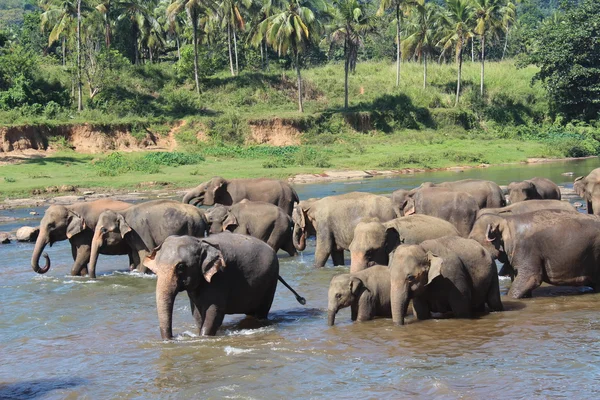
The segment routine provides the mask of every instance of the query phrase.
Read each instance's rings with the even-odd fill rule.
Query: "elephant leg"
[[[358,302],[358,312],[357,321],[367,321],[372,320],[375,316],[375,306],[373,300],[369,294],[363,293],[360,298]]]
[[[332,251],[332,245],[330,237],[324,238],[323,239],[321,234],[321,238],[317,235],[317,239],[315,255],[315,267],[320,268],[324,267],[328,258]]]
[[[197,301],[191,296],[189,296],[189,292],[188,294],[190,301],[190,306],[192,315],[195,321],[198,328],[198,331],[201,332],[203,325],[203,319],[200,310],[196,305],[195,301]]]
[[[344,251],[343,249],[340,249],[332,251],[331,255],[334,266],[345,265],[344,256]]]
[[[351,319],[352,321],[356,321],[358,319],[358,315],[359,307],[357,302],[356,301],[351,304]]]
[[[207,309],[204,316],[204,322],[200,334],[203,336],[214,336],[221,325],[223,321],[225,313],[221,311],[215,304],[211,304]]]
[[[128,253],[129,267],[129,271],[133,271],[136,267],[136,265],[133,253],[135,253],[131,251]]]
[[[88,274],[87,265],[88,264],[91,252],[91,246],[87,245],[71,243],[72,256],[74,261],[74,263],[71,269],[71,276],[84,276]]]
[[[137,254],[137,271],[143,274],[147,273],[148,272],[148,268],[144,266],[142,262],[143,262],[144,258],[149,254],[146,250],[139,250]]]
[[[429,305],[427,301],[421,298],[415,297],[412,301],[413,312],[417,318],[417,319],[422,320],[431,319],[431,314]]]
[[[290,257],[296,256],[298,254],[297,251],[293,245],[291,238],[289,239],[291,240],[286,241],[281,248],[290,255]]]
[[[487,295],[486,302],[491,311],[503,311],[503,305],[501,299],[499,283],[498,278],[494,277],[491,285],[488,291]]]
[[[470,302],[467,297],[461,294],[451,294],[448,299],[450,307],[453,313],[455,318],[470,318],[472,315],[471,311]]]
[[[516,299],[523,298],[531,298],[533,290],[541,285],[542,281],[541,275],[537,275],[522,273],[516,275],[515,281],[512,284],[508,294],[511,297]],[[526,270],[525,268],[521,268],[518,270],[522,271]]]

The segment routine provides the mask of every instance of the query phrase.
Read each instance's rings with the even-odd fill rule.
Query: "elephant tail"
[[[301,305],[305,305],[306,303],[306,299],[298,294],[281,276],[278,276],[278,280],[295,295],[296,299]]]

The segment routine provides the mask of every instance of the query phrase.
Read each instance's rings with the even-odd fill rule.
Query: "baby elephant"
[[[293,244],[292,235],[292,220],[283,209],[275,205],[264,202],[253,202],[245,199],[231,206],[216,205],[205,214],[207,220],[210,225],[210,233],[213,234],[228,230],[232,232],[252,236],[265,242],[276,251],[282,249],[292,256],[296,255],[296,250]]]
[[[499,284],[496,267],[491,255],[476,241],[453,236],[425,241],[418,245],[400,246],[394,254],[390,264],[392,313],[394,323],[403,325],[409,302],[412,298],[414,312],[419,320],[431,318],[431,312],[444,313],[452,311],[455,317],[463,318],[471,316],[473,312],[485,311],[485,303],[493,311],[501,311],[503,308],[500,297]]]
[[[370,320],[377,316],[386,317],[391,317],[390,292],[390,274],[388,266],[376,265],[360,272],[349,274],[342,274],[333,277],[330,284],[328,296],[328,322],[329,326],[334,325],[336,313],[342,308],[351,307],[351,320],[365,321]]]
[[[544,178],[535,177],[521,182],[513,182],[509,184],[508,189],[510,201],[513,204],[518,202],[536,199],[541,199],[545,200],[548,199],[561,200],[561,193],[559,188],[555,183],[548,179]]]

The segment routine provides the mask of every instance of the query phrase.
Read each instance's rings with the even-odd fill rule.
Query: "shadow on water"
[[[294,308],[290,309],[269,312],[269,320],[262,320],[249,316],[239,320],[223,324],[223,329],[228,330],[252,330],[275,325],[281,325],[294,324],[301,320],[309,320],[322,318],[325,313],[323,310],[315,308]]]
[[[86,384],[88,380],[81,378],[53,378],[49,379],[43,379],[5,384],[0,382],[0,399],[13,399],[17,400],[26,399],[34,399],[42,397],[55,390],[61,390],[74,388]]]

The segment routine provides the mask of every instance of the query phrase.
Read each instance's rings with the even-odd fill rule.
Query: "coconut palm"
[[[344,95],[344,108],[348,109],[348,82],[350,70],[354,71],[357,59],[359,47],[363,44],[363,39],[366,34],[374,29],[371,20],[367,13],[365,4],[355,0],[335,0],[333,3],[334,6],[333,23],[330,27],[331,32],[330,37],[333,42],[339,43],[343,43],[344,49],[344,57],[345,61],[344,66]]]
[[[484,90],[485,66],[485,52],[486,36],[495,35],[502,28],[501,7],[500,0],[472,0],[475,14],[476,24],[473,32],[480,36],[481,46],[481,62],[480,85],[480,94],[483,98]]]
[[[458,68],[455,106],[458,105],[460,96],[463,55],[464,46],[467,42],[473,36],[472,29],[474,25],[474,15],[470,0],[446,0],[447,9],[445,15],[443,15],[442,20],[445,27],[445,34],[437,44],[443,48],[442,54],[451,48],[455,48],[455,56]]]
[[[129,19],[131,23],[133,38],[134,36],[134,63],[138,64],[140,61],[139,51],[140,47],[140,37],[145,26],[151,26],[158,30],[160,27],[158,23],[151,13],[154,1],[142,0],[122,0],[118,1],[115,1],[112,7],[116,15],[118,15],[118,19]]]
[[[414,6],[408,26],[408,31],[412,32],[407,38],[402,41],[402,53],[406,57],[413,54],[419,60],[423,61],[423,89],[427,84],[427,59],[437,42],[437,34],[439,31],[439,23],[440,13],[439,6],[433,3],[427,3],[423,0],[419,0]]]
[[[252,44],[258,46],[264,38],[268,44],[281,56],[286,54],[289,50],[292,54],[297,76],[298,100],[299,111],[303,113],[302,88],[302,82],[300,68],[300,55],[319,30],[319,24],[315,17],[315,13],[318,7],[316,3],[312,3],[308,0],[288,0],[284,3],[284,7],[281,11],[277,12],[260,23],[252,39]]]
[[[46,0],[39,2],[40,6],[44,11],[41,15],[41,28],[43,32],[50,30],[48,41],[48,46],[51,46],[56,40],[62,39],[63,65],[66,63],[66,39],[70,32],[73,32],[75,26],[73,22],[77,19],[77,0]]]
[[[217,14],[217,18],[219,18],[226,27],[227,33],[231,75],[235,77],[239,72],[238,51],[237,47],[238,31],[244,31],[246,23],[241,11],[242,6],[248,9],[252,4],[252,0],[222,0],[218,5],[219,12]],[[235,63],[235,70],[234,67],[234,61]]]
[[[502,22],[503,27],[505,34],[505,41],[502,54],[502,60],[504,59],[507,51],[510,28],[516,23],[517,19],[517,6],[522,0],[508,0],[506,4],[501,8]]]

